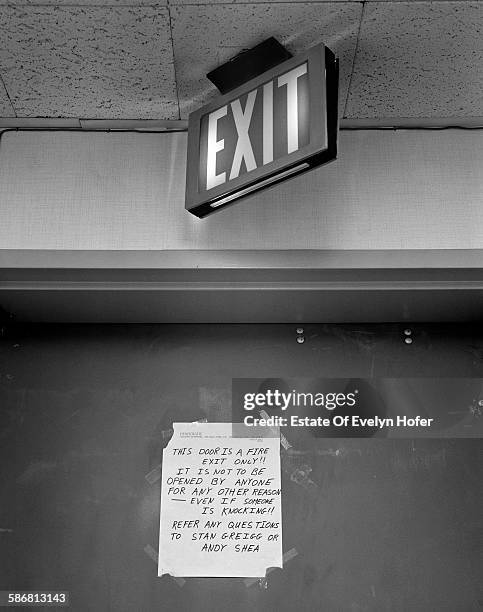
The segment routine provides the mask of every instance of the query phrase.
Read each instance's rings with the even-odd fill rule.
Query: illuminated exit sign
[[[338,66],[334,54],[323,45],[318,45],[302,55],[289,59],[191,114],[189,118],[186,190],[186,209],[198,217],[203,217],[232,203],[242,197],[323,164],[336,158],[338,121],[337,103],[338,83]]]

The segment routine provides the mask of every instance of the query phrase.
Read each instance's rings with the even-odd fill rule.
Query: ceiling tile
[[[356,59],[351,84],[346,113],[347,117],[458,117],[483,115],[483,2],[448,2],[371,2],[365,5]]]
[[[11,104],[4,86],[0,79],[0,117],[15,117],[15,113],[13,108]]]
[[[178,111],[168,11],[161,7],[80,7],[36,6],[26,7],[2,6],[0,10],[0,71],[18,116],[25,117],[154,118],[172,119],[178,117]]]
[[[320,42],[324,42],[340,59],[340,107],[344,108],[348,85],[355,49],[357,34],[362,8],[360,3],[348,2],[304,3],[291,3],[171,6],[171,13],[176,70],[180,103],[181,118],[186,118],[189,113],[217,95],[217,90],[205,76],[209,71],[230,59],[244,49],[251,48],[270,36],[274,36],[292,52],[297,54]]]

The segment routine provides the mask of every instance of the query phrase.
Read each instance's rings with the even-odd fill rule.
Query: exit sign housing
[[[337,154],[338,116],[338,63],[333,53],[323,45],[318,45],[307,52],[284,62],[192,113],[189,118],[186,187],[186,209],[198,217],[203,217],[233,203],[242,197],[335,159]]]

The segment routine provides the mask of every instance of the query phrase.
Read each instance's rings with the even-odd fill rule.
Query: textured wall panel
[[[347,117],[450,117],[483,116],[483,2],[369,2],[365,6],[346,112]]]
[[[336,53],[340,60],[340,110],[343,114],[362,8],[361,4],[352,2],[300,3],[289,3],[186,6],[175,6],[171,8],[175,61],[182,118],[215,96],[218,92],[205,76],[209,71],[232,58],[243,50],[254,46],[270,36],[274,36],[291,51],[295,54],[299,53],[318,43],[323,42]]]
[[[76,7],[42,6],[24,7],[2,6],[0,10],[0,70],[18,116],[26,117],[151,118],[178,118],[178,110],[168,14],[167,9],[160,7]]]
[[[483,248],[483,132],[448,130],[444,131],[398,131],[342,132],[340,136],[340,156],[337,161],[242,201],[201,221],[184,211],[184,181],[186,150],[186,134],[135,134],[6,132],[2,135],[0,152],[0,248],[25,249],[406,249]]]

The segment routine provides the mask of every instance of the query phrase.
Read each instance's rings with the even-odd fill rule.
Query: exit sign
[[[186,188],[186,209],[198,217],[203,217],[224,207],[247,195],[335,159],[337,154],[338,113],[337,107],[338,87],[338,65],[334,54],[323,45],[318,45],[302,55],[289,59],[191,114],[189,118]]]

